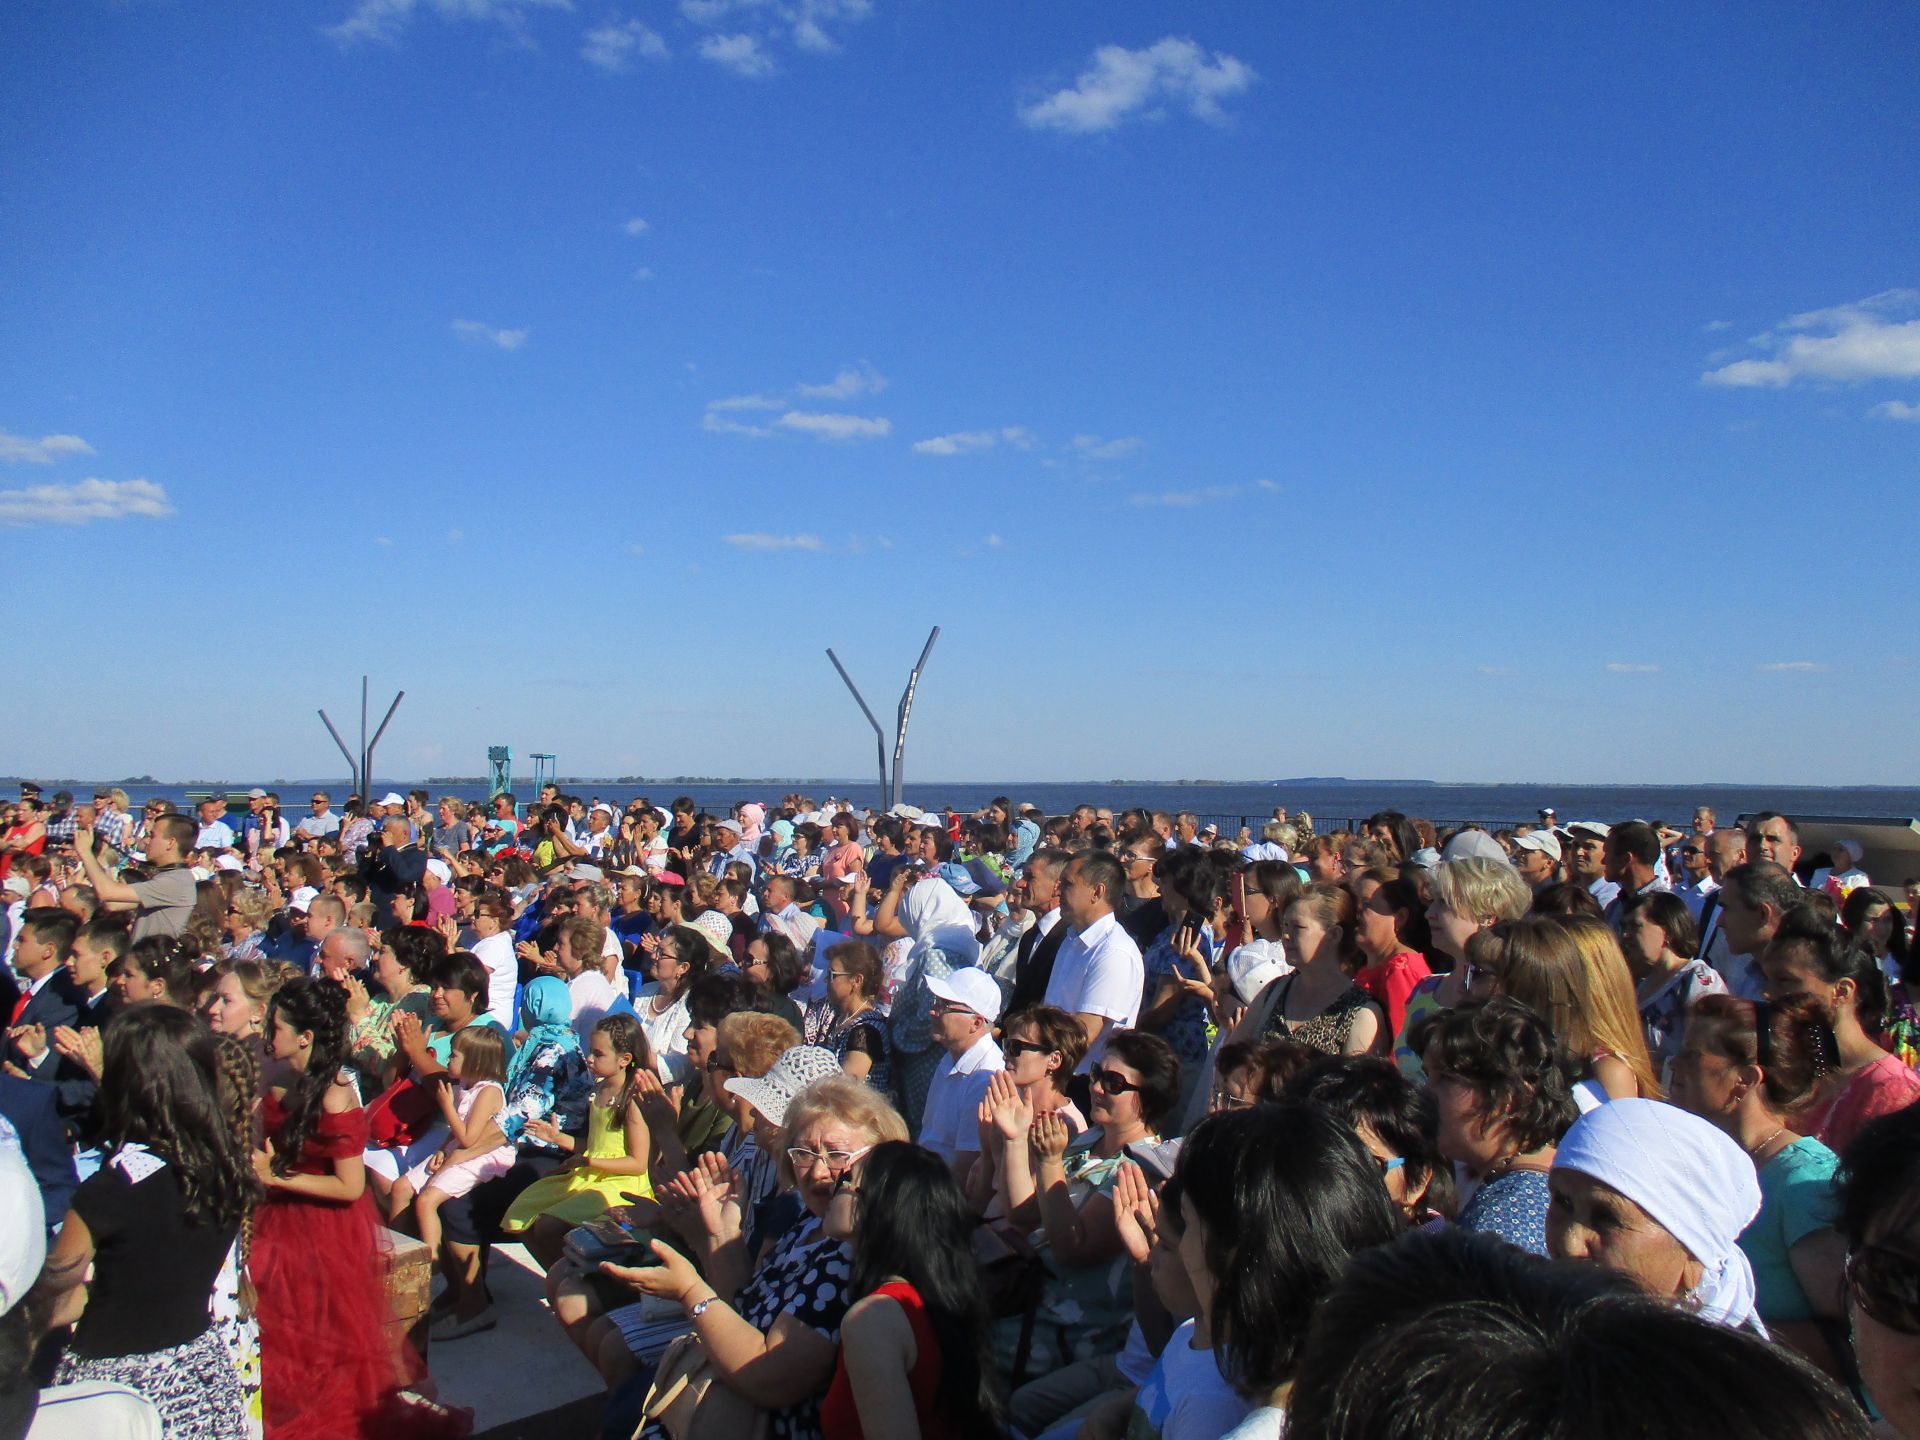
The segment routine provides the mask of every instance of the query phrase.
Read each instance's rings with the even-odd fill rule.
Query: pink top
[[[1886,1055],[1867,1066],[1822,1110],[1817,1107],[1807,1116],[1812,1122],[1812,1135],[1836,1153],[1843,1152],[1860,1128],[1873,1119],[1905,1108],[1920,1098],[1920,1077],[1896,1055]]]

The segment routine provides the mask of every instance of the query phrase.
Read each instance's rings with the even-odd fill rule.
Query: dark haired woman
[[[1432,1093],[1405,1078],[1392,1061],[1377,1057],[1319,1058],[1286,1083],[1283,1099],[1316,1107],[1349,1127],[1376,1161],[1389,1196],[1409,1225],[1437,1225],[1452,1217],[1455,1208],[1453,1169],[1438,1149],[1439,1117]]]
[[[877,1004],[884,976],[879,951],[863,940],[847,940],[829,947],[824,957],[827,967],[825,996],[807,1015],[804,1033],[817,1036],[812,1042],[831,1052],[849,1077],[864,1080],[882,1093],[889,1093],[891,1077],[887,1033],[888,1017]]]
[[[884,1434],[891,1440],[940,1440],[1003,1435],[1005,1410],[991,1353],[989,1315],[969,1240],[976,1220],[944,1165],[936,1156],[907,1142],[877,1145],[846,1179],[826,1218],[828,1232],[849,1236],[853,1259],[850,1292],[857,1299],[843,1321],[835,1375],[820,1412],[825,1440],[855,1440]]]
[[[1556,1144],[1579,1116],[1573,1092],[1575,1063],[1537,1012],[1508,997],[1466,1004],[1416,1024],[1413,1034],[1439,1115],[1438,1147],[1442,1155],[1463,1167],[1478,1186],[1457,1221],[1463,1229],[1490,1232],[1520,1247],[1545,1256],[1550,1172]]]
[[[1251,1408],[1227,1440],[1278,1440],[1286,1431],[1285,1411],[1315,1305],[1334,1284],[1352,1254],[1390,1241],[1401,1232],[1401,1222],[1381,1185],[1374,1159],[1344,1125],[1307,1105],[1278,1105],[1210,1116],[1187,1139],[1179,1161],[1183,1229],[1179,1251],[1199,1305],[1211,1321],[1211,1338],[1222,1374]]]
[[[362,1157],[368,1141],[368,1120],[347,1073],[346,992],[338,985],[297,977],[277,991],[270,1010],[263,1114],[266,1148],[254,1154],[254,1171],[267,1190],[258,1211],[252,1255],[264,1365],[265,1431],[270,1440],[356,1440],[369,1435],[438,1433],[432,1408],[404,1405],[398,1393],[419,1363],[409,1348],[397,1357],[385,1331],[388,1312],[376,1247],[376,1222]]]
[[[1835,1354],[1820,1329],[1822,1320],[1839,1320],[1844,1246],[1830,1224],[1831,1183],[1838,1161],[1833,1151],[1816,1139],[1799,1134],[1789,1121],[1817,1085],[1819,1056],[1831,1053],[1834,1043],[1814,1002],[1805,998],[1770,1007],[1721,995],[1707,995],[1691,1011],[1682,1048],[1671,1066],[1671,1101],[1711,1123],[1739,1142],[1756,1167],[1762,1200],[1759,1214],[1738,1239],[1753,1268],[1756,1309],[1771,1333],[1793,1345],[1816,1364],[1836,1374]]]
[[[1795,909],[1781,923],[1761,959],[1768,999],[1778,1002],[1800,995],[1812,996],[1826,1019],[1837,1046],[1837,1056],[1823,1056],[1830,1069],[1821,1087],[1796,1120],[1800,1127],[1839,1154],[1865,1122],[1906,1107],[1920,1098],[1920,1075],[1873,1040],[1887,1015],[1888,993],[1885,978],[1874,958],[1816,917]]]
[[[1885,892],[1863,885],[1849,892],[1840,908],[1840,921],[1851,940],[1875,958],[1888,985],[1889,1005],[1881,1033],[1876,1037],[1883,1047],[1900,1056],[1909,1066],[1920,1065],[1920,1023],[1905,982],[1908,948],[1905,922]]]
[[[168,1440],[237,1440],[246,1434],[244,1403],[235,1361],[212,1324],[210,1306],[214,1286],[253,1198],[254,1184],[223,1099],[215,1040],[181,1009],[145,1004],[120,1015],[106,1031],[101,1101],[104,1165],[76,1190],[39,1286],[52,1305],[51,1324],[78,1323],[56,1379],[61,1383],[89,1380],[122,1384],[146,1397],[159,1410]]]
[[[1618,929],[1620,944],[1635,985],[1636,1002],[1654,1072],[1662,1079],[1680,1051],[1690,1006],[1703,997],[1727,993],[1724,979],[1699,957],[1698,926],[1684,901],[1670,892],[1645,891],[1623,900]]]
[[[1862,1383],[1868,1395],[1884,1416],[1884,1432],[1909,1440],[1920,1439],[1920,1257],[1920,1106],[1912,1106],[1865,1125],[1843,1154],[1837,1182],[1837,1224],[1849,1250],[1846,1271],[1847,1311]]]

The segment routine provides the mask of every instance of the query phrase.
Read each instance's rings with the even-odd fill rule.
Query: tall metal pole
[[[348,749],[324,709],[319,709],[318,714],[349,766],[350,774],[350,787],[355,794],[364,794],[359,768],[354,756]]]
[[[372,798],[365,792],[371,787],[371,771],[367,737],[368,677],[363,674],[359,741],[363,786],[362,790],[363,800]]]
[[[404,690],[398,692],[368,745],[365,760],[366,772],[370,777],[374,751],[398,706],[404,697]]]
[[[921,655],[910,673],[908,683],[899,703],[889,808],[897,807],[901,802],[901,792],[904,746],[911,709],[920,676],[940,631],[936,625],[932,630]]]
[[[853,696],[875,732],[878,763],[879,792],[883,806],[887,803],[888,780],[885,733],[863,697],[830,646],[825,652]]]

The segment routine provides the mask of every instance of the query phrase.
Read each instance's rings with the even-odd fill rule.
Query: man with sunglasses
[[[329,792],[315,791],[310,799],[311,813],[295,826],[295,834],[309,841],[316,841],[324,836],[337,835],[341,826],[341,819],[331,808]]]
[[[1709,856],[1710,839],[1704,836],[1690,835],[1684,838],[1676,850],[1677,867],[1675,873],[1682,878],[1673,891],[1687,906],[1695,922],[1699,923],[1706,901],[1719,887]]]
[[[919,1144],[943,1158],[963,1186],[978,1154],[978,1109],[992,1074],[1006,1069],[1003,1054],[991,1031],[1001,1012],[1002,998],[998,984],[981,969],[966,966],[945,977],[928,977],[925,984],[934,997],[930,1012],[932,1041],[947,1052],[934,1069],[918,1138]]]

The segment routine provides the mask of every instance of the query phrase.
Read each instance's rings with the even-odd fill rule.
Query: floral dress
[[[1204,1064],[1211,1044],[1210,1013],[1205,1002],[1190,994],[1182,994],[1170,1019],[1158,1031],[1180,1060],[1183,1075],[1194,1075]],[[1143,1005],[1150,1006],[1165,983],[1185,974],[1185,963],[1173,949],[1172,940],[1176,927],[1168,927],[1149,946],[1143,958],[1145,977]],[[1209,926],[1202,927],[1198,946],[1210,972],[1213,968],[1220,947]]]

